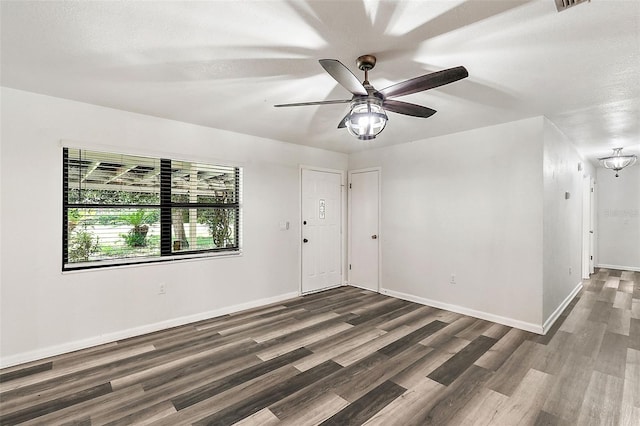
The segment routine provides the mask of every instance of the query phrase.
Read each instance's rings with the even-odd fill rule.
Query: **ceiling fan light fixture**
[[[637,156],[632,154],[628,155],[622,155],[621,152],[623,148],[613,148],[613,155],[608,157],[598,158],[604,168],[615,170],[616,174],[615,177],[619,177],[618,172],[623,169],[634,164],[637,160]]]
[[[356,100],[352,103],[351,110],[346,119],[346,126],[349,132],[361,140],[369,140],[374,139],[385,128],[388,118],[382,106],[382,101],[376,98],[363,98],[365,99]]]

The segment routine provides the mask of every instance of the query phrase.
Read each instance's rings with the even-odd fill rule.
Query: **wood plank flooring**
[[[67,425],[313,425],[640,425],[640,273],[600,269],[593,275],[547,335],[543,336],[347,286],[229,315],[1,370],[0,375],[0,424]]]

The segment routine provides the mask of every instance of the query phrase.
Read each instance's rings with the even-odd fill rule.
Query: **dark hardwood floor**
[[[343,287],[279,303],[6,369],[0,371],[0,424],[79,425],[127,425],[131,424],[184,425],[189,424],[298,425],[640,425],[640,273],[599,269],[545,337],[516,329],[350,287]]]

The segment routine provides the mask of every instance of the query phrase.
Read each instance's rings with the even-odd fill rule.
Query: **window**
[[[63,270],[80,269],[210,255],[219,252],[239,252],[241,170],[236,167],[118,154],[63,148]]]

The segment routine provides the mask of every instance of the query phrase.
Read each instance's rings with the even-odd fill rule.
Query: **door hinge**
[[[351,270],[351,264],[349,264],[349,270]]]
[[[353,184],[349,183],[349,189],[352,189],[352,185]]]
[[[593,260],[593,256],[590,256],[590,260]]]

